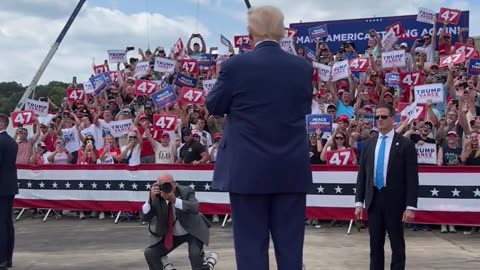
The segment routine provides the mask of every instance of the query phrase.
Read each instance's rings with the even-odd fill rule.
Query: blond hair
[[[282,12],[277,8],[272,6],[262,6],[255,8],[249,9],[248,14],[248,31],[254,38],[257,42],[263,40],[267,39],[271,39],[279,41],[282,39],[285,27],[284,26],[284,16]]]

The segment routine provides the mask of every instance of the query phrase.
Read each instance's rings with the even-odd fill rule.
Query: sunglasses
[[[423,128],[427,129],[431,129],[433,127],[430,125],[424,125]]]
[[[129,139],[136,139],[138,137],[136,136],[128,136]]]
[[[95,139],[91,138],[86,138],[85,141],[93,141]]]
[[[336,140],[344,140],[344,137],[335,137]]]
[[[382,120],[386,120],[389,116],[385,115],[375,115],[375,119],[377,120],[382,119]]]

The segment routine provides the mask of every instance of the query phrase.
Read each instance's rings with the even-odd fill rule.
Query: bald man
[[[301,270],[304,238],[304,223],[307,193],[312,191],[312,175],[310,165],[308,139],[305,126],[305,116],[311,113],[313,66],[303,58],[284,52],[279,44],[284,32],[283,13],[272,6],[251,9],[248,13],[248,30],[253,40],[254,50],[231,58],[224,63],[215,86],[206,99],[206,106],[210,114],[216,116],[226,116],[224,133],[218,149],[212,187],[229,192],[232,215],[237,267],[238,270],[269,270],[268,252],[270,235],[273,239],[278,270]]]
[[[157,178],[157,182],[152,185],[148,201],[144,204],[142,209],[144,222],[149,222],[149,228],[151,235],[149,247],[144,252],[146,260],[150,270],[164,270],[162,259],[177,247],[186,242],[188,243],[188,249],[192,270],[204,269],[204,257],[203,246],[209,244],[209,230],[210,224],[206,218],[199,212],[199,204],[195,196],[194,190],[187,186],[177,185],[172,175],[168,174],[163,174]]]
[[[12,267],[12,259],[14,248],[14,229],[12,217],[13,201],[16,194],[18,194],[18,185],[16,163],[16,159],[18,148],[16,141],[7,134],[6,130],[9,124],[9,117],[4,114],[0,114],[0,270],[5,270],[9,267]]]

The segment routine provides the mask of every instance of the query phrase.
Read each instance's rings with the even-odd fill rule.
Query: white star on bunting
[[[119,185],[120,190],[121,189],[124,189],[124,184],[122,181]]]
[[[81,182],[78,184],[79,188],[83,189],[84,188],[84,184]]]
[[[105,185],[106,189],[110,189],[111,187],[111,185],[108,181]]]
[[[210,186],[207,182],[204,186],[205,190],[210,190]]]
[[[40,188],[44,188],[45,186],[45,184],[43,182],[43,181],[39,184]]]
[[[319,193],[324,193],[324,189],[321,185],[317,188],[318,192]]]
[[[132,184],[132,189],[137,190],[138,185],[135,183]]]
[[[195,189],[195,184],[194,186],[193,182],[188,186],[191,187],[194,191]]]
[[[52,185],[54,189],[55,188],[56,189],[58,185],[55,181]]]
[[[432,193],[432,197],[435,196],[439,197],[438,196],[438,194],[440,190],[437,190],[435,187],[434,189],[429,191]]]
[[[32,188],[32,183],[29,181],[27,184],[28,189],[29,188]]]
[[[68,181],[65,185],[67,189],[71,189],[70,188],[71,185]]]
[[[480,197],[480,191],[478,188],[474,191],[472,192],[475,194],[474,197],[478,197],[476,196]]]
[[[460,191],[455,188],[453,191],[450,191],[453,193],[452,197],[456,197],[454,196],[459,197],[460,197],[460,192],[462,191]]]
[[[97,189],[97,184],[95,182],[91,184],[92,188],[93,189]]]
[[[341,187],[337,185],[337,187],[335,189],[336,193],[342,193],[342,188]]]
[[[17,187],[20,187],[20,182],[17,182]]]
[[[150,190],[151,188],[151,184],[147,183],[149,184],[145,185],[146,186],[146,190]]]

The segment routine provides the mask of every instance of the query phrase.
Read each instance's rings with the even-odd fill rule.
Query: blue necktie
[[[384,186],[384,162],[385,156],[386,140],[387,136],[382,136],[381,139],[382,139],[379,150],[377,159],[377,163],[375,176],[376,180],[376,187],[381,190]]]

